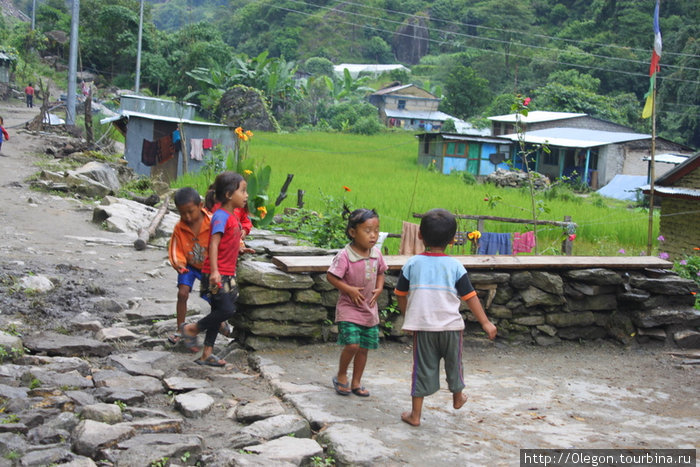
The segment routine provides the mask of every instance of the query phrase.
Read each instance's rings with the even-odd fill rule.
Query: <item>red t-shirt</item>
[[[236,265],[240,247],[241,233],[241,224],[238,217],[219,207],[214,213],[212,217],[210,230],[212,236],[218,233],[222,235],[219,245],[217,258],[218,260],[218,269],[220,274],[232,276],[236,274]],[[207,257],[202,267],[202,273],[211,273],[210,257]],[[211,252],[211,246],[209,251]]]
[[[33,95],[34,94],[34,90],[33,87],[29,86],[28,85],[25,89],[25,94],[29,95]]]

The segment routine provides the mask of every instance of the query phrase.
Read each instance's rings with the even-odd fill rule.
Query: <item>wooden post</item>
[[[305,193],[305,191],[303,190],[298,190],[297,195],[297,207],[299,208],[303,208],[304,204],[303,198]]]
[[[286,180],[283,185],[277,198],[275,204],[275,206],[279,206],[283,200],[287,197],[287,191],[290,184],[294,176],[293,174],[288,174]]]
[[[155,232],[166,213],[168,209],[169,201],[169,196],[166,196],[161,206],[147,229],[140,229],[138,233],[138,237],[134,244],[135,249],[140,251],[145,249],[149,240],[155,233]]]
[[[180,133],[181,144],[180,145],[180,153],[182,157],[182,167],[183,175],[188,173],[188,158],[187,149],[186,136],[184,130],[184,123],[178,124],[178,129]]]
[[[84,111],[85,126],[86,134],[86,138],[88,145],[92,145],[94,139],[93,130],[92,113],[91,106],[92,100],[91,87],[88,87],[89,90],[86,96],[85,94]]]
[[[564,231],[565,233],[565,237],[562,243],[562,254],[564,255],[571,256],[573,252],[573,241],[569,240],[569,234],[567,229],[565,227]],[[564,216],[564,222],[571,222],[571,216]]]

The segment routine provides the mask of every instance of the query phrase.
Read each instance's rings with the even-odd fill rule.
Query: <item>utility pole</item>
[[[35,16],[36,4],[36,0],[33,0],[32,5],[31,25],[31,30],[34,31],[35,29]]]
[[[142,0],[140,2],[140,14],[139,21],[138,38],[137,53],[136,62],[135,85],[135,93],[138,94],[140,90],[140,67],[141,59],[142,41],[143,19],[143,15],[144,1]]]
[[[66,110],[66,125],[69,127],[75,126],[76,102],[77,60],[78,56],[78,38],[79,14],[80,4],[79,0],[72,0],[71,35],[70,39],[69,60],[69,67],[67,91]]]

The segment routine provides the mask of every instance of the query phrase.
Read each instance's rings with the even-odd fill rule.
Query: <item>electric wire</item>
[[[552,60],[547,58],[537,57],[540,62],[550,63],[558,65],[562,65],[589,70],[594,70],[628,75],[633,76],[648,77],[648,73],[635,72],[571,63],[558,60]],[[385,29],[364,24],[360,24],[338,19],[334,19],[335,22],[364,29],[396,35],[413,38],[413,35]],[[500,56],[504,53],[501,51],[477,47],[460,43],[461,47]],[[658,76],[659,83],[664,80],[696,84],[700,84],[700,81],[689,80],[667,76]],[[314,16],[314,14],[273,4],[269,7],[281,10],[308,16]],[[533,57],[509,52],[508,55],[512,57],[532,60]],[[429,42],[441,44],[445,41],[438,40],[428,37],[424,39]],[[486,39],[482,37],[477,37],[480,39],[503,42],[495,39]],[[640,60],[634,63],[646,64],[648,63]],[[511,45],[521,45],[516,43],[508,43]],[[614,57],[607,57],[606,58],[611,59]]]

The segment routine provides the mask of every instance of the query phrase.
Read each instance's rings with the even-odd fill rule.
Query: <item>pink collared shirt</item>
[[[373,248],[369,257],[363,257],[356,253],[349,244],[334,257],[328,272],[339,278],[349,285],[356,287],[363,287],[364,302],[359,306],[355,305],[348,295],[341,292],[336,307],[336,322],[345,321],[368,327],[379,325],[378,307],[376,301],[371,307],[369,305],[379,274],[383,274],[388,268],[378,248]]]

